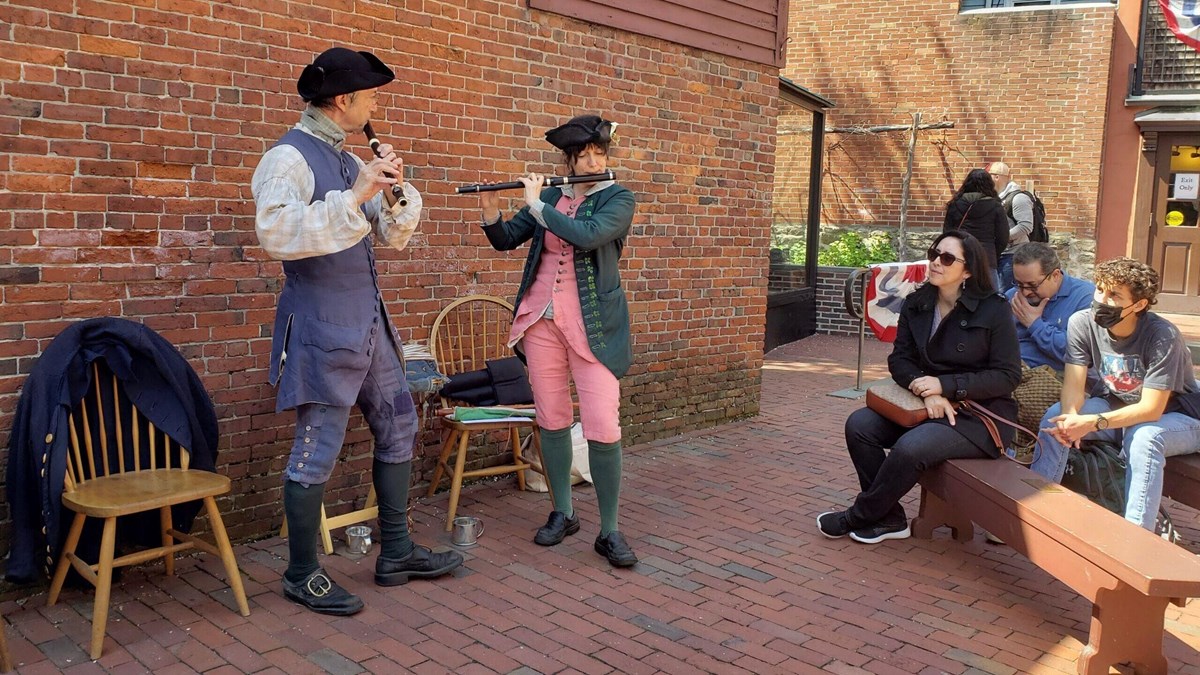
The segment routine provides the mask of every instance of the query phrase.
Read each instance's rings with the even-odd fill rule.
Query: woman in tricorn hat
[[[545,176],[531,173],[518,179],[524,184],[524,207],[509,220],[502,220],[497,192],[480,192],[485,233],[495,250],[512,250],[526,242],[531,243],[515,304],[516,310],[508,343],[526,356],[540,432],[541,447],[554,498],[554,510],[534,538],[537,545],[550,546],[579,531],[580,524],[571,504],[572,423],[575,418],[568,384],[573,380],[580,400],[580,417],[589,449],[589,461],[600,512],[600,531],[593,547],[616,568],[636,565],[636,556],[617,527],[621,464],[620,395],[618,379],[626,373],[632,361],[628,307],[617,268],[635,209],[634,193],[610,180],[593,183],[544,188]],[[580,115],[545,133],[548,142],[562,151],[566,170],[571,176],[604,173],[615,124],[596,115]]]

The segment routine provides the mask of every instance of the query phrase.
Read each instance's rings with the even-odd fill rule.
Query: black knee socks
[[[375,459],[373,463],[373,479],[379,510],[378,518],[380,526],[381,556],[390,559],[403,559],[413,552],[414,546],[409,535],[407,513],[411,471],[411,461],[395,464],[391,464]]]
[[[297,482],[285,480],[283,494],[285,514],[288,526],[288,538],[289,556],[288,567],[284,575],[286,579],[294,583],[299,583],[319,567],[317,560],[317,534],[319,529],[321,509],[325,483],[315,484],[307,487]]]

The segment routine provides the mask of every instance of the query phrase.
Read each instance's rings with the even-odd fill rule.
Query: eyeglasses
[[[1056,270],[1052,270],[1051,272],[1045,275],[1042,279],[1035,283],[1016,283],[1016,289],[1023,291],[1036,291],[1049,277],[1053,275]]]
[[[947,267],[951,266],[956,262],[960,262],[966,264],[966,260],[956,257],[953,253],[939,251],[931,247],[927,252],[928,260],[931,262],[939,260],[943,266]]]

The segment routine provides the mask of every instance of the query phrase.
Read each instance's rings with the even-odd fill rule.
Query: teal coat
[[[541,213],[549,230],[574,247],[574,264],[585,329],[592,354],[618,378],[627,372],[632,362],[629,315],[627,301],[619,276],[618,267],[625,238],[630,230],[635,209],[634,193],[615,184],[587,197],[572,218],[553,209],[563,193],[556,187],[547,188],[539,195],[546,206]],[[544,230],[525,206],[510,220],[483,226],[492,247],[501,251],[512,250],[532,239],[521,282],[514,305],[518,309],[523,297],[535,278],[544,243]]]

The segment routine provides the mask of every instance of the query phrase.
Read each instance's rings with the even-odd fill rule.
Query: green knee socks
[[[319,567],[317,560],[317,534],[319,529],[321,508],[325,483],[306,486],[300,483],[288,480],[284,484],[283,494],[284,508],[288,526],[289,562],[284,577],[293,583],[299,583]]]
[[[570,517],[573,513],[571,494],[571,471],[573,452],[570,427],[559,430],[540,429],[541,450],[547,476],[553,494],[554,510],[561,512]]]
[[[380,525],[381,557],[397,560],[406,558],[414,549],[408,530],[407,508],[411,473],[411,461],[391,465],[375,458],[372,469],[373,483],[379,508],[378,519]]]
[[[589,464],[593,482],[595,486],[601,522],[600,536],[605,535],[618,529],[618,510],[622,463],[621,442],[605,443],[589,440]]]

